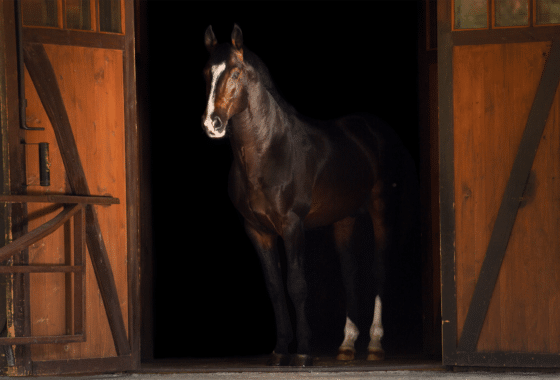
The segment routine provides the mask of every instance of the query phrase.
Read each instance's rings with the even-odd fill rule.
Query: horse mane
[[[263,84],[265,88],[271,95],[278,104],[280,106],[285,110],[291,112],[289,113],[298,114],[294,107],[286,101],[277,88],[273,81],[269,71],[267,67],[261,59],[254,53],[248,49],[245,45],[243,48],[244,54],[244,59],[257,71],[260,80]]]

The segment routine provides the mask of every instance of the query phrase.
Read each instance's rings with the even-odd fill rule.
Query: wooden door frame
[[[439,1],[438,6],[438,75],[439,105],[440,219],[442,326],[443,365],[461,366],[560,367],[557,354],[494,352],[476,352],[476,346],[484,318],[499,271],[519,202],[513,204],[503,201],[494,230],[473,299],[474,304],[479,306],[478,310],[470,309],[460,342],[457,335],[457,292],[455,280],[455,199],[454,186],[453,65],[453,46],[551,41],[560,34],[560,25],[516,28],[452,31],[452,1]],[[522,171],[529,171],[534,158],[533,145],[539,141],[548,113],[543,115],[557,90],[560,61],[560,39],[556,38],[551,49],[527,124],[522,142],[510,178],[506,192],[514,195],[523,190],[526,180]],[[517,176],[515,170],[523,168]]]
[[[427,248],[422,264],[422,283],[425,288],[422,295],[423,309],[425,315],[423,329],[424,354],[426,358],[437,360],[441,359],[441,330],[439,250],[439,199],[437,183],[438,158],[436,149],[437,143],[437,83],[428,83],[428,64],[437,64],[436,35],[437,29],[435,0],[422,0],[418,2],[419,19],[419,67],[421,78],[419,82],[420,94],[427,94],[430,89],[435,89],[430,99],[420,96],[421,127],[420,136],[420,173],[421,183],[422,214],[431,222],[422,224],[422,246]],[[151,237],[150,213],[149,178],[149,173],[142,173],[142,186],[142,250],[142,289],[141,296],[146,307],[142,308],[142,362],[146,365],[157,360],[154,356],[154,338],[155,330],[152,307],[153,301],[153,257]],[[138,74],[138,83],[145,83],[147,79],[147,55],[144,51],[148,46],[147,41],[148,37],[146,28],[141,26],[147,24],[146,15],[147,1],[135,0],[137,21],[136,40]],[[141,141],[148,142],[150,130],[147,124],[149,109],[140,105],[139,110],[139,120],[142,137]],[[150,164],[149,146],[143,146],[142,163]],[[142,101],[144,92],[148,91],[147,86],[138,86],[139,101]],[[436,111],[430,116],[426,111],[432,106]],[[434,121],[428,120],[435,115]]]
[[[441,359],[441,310],[440,277],[439,222],[438,149],[437,94],[437,17],[436,0],[421,0],[419,4],[419,37],[418,41],[419,87],[420,154],[421,159],[419,169],[422,224],[422,245],[426,250],[422,271],[423,275],[423,305],[425,317],[424,330],[424,352],[427,357]]]
[[[127,256],[128,318],[128,343],[131,352],[115,357],[92,359],[61,360],[32,362],[28,346],[17,346],[17,359],[14,374],[27,374],[42,375],[67,373],[120,371],[138,368],[140,363],[140,243],[140,167],[139,163],[140,151],[137,115],[134,19],[135,15],[134,0],[123,0],[125,22],[124,24],[125,34],[120,35],[36,28],[24,28],[23,39],[26,43],[53,44],[121,50],[123,55],[123,80],[125,137],[127,226]],[[0,44],[4,53],[0,58],[0,68],[5,79],[0,85],[3,101],[1,126],[3,131],[2,136],[7,136],[7,141],[1,140],[4,163],[9,156],[9,169],[2,164],[3,193],[25,194],[25,156],[20,142],[23,137],[23,131],[19,127],[19,105],[17,87],[17,70],[14,2],[9,1],[1,2],[0,17]],[[29,329],[29,286],[28,275],[21,275],[15,286],[14,302],[22,305],[17,308],[25,312],[16,318],[16,327],[20,329]],[[6,208],[1,222],[11,228],[13,239],[25,233],[26,223],[26,208],[24,203],[21,208],[17,204]],[[15,231],[15,226],[21,230]]]

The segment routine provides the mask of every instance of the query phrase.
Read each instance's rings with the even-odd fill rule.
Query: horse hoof
[[[355,350],[350,348],[340,348],[338,352],[338,357],[337,355],[336,360],[343,361],[350,361],[355,359]]]
[[[385,352],[381,349],[368,349],[368,353],[367,360],[370,361],[380,361],[385,359]]]
[[[267,362],[268,367],[269,366],[288,366],[290,363],[290,356],[288,355],[282,354],[278,354],[274,352],[273,352]]]
[[[292,366],[299,367],[308,367],[313,365],[313,358],[309,355],[308,355],[297,354],[293,356],[292,361]]]

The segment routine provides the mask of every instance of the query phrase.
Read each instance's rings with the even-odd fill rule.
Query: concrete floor
[[[115,379],[138,380],[243,380],[261,379],[266,380],[362,380],[368,379],[383,380],[443,379],[466,380],[509,379],[535,380],[544,379],[560,379],[560,373],[552,374],[529,372],[503,373],[458,373],[442,371],[387,371],[333,372],[310,372],[232,372],[198,373],[152,374],[147,373],[119,374],[93,376],[71,377],[86,380],[110,380]],[[47,377],[42,379],[61,379],[61,377]]]
[[[251,357],[212,359],[181,359],[159,360],[149,363],[142,363],[141,369],[133,373],[105,374],[82,376],[46,377],[37,378],[41,380],[71,378],[86,380],[110,380],[114,379],[137,380],[243,380],[263,379],[268,380],[352,380],[373,379],[377,380],[448,379],[460,380],[515,379],[531,380],[544,379],[560,379],[560,369],[554,373],[533,371],[516,371],[500,373],[495,371],[461,372],[454,372],[441,365],[441,360],[415,358],[392,358],[379,362],[367,362],[364,358],[349,362],[342,363],[330,357],[315,357],[314,362],[314,367],[307,368],[287,367],[275,368],[266,366],[266,356],[262,357]]]

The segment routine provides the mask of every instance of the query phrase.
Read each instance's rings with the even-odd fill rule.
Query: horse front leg
[[[263,232],[246,223],[245,226],[247,234],[252,242],[259,256],[269,296],[273,306],[276,321],[277,339],[275,348],[267,365],[276,366],[288,365],[290,361],[288,346],[293,338],[292,328],[288,311],[281,270],[279,257],[277,249],[277,235]]]
[[[297,353],[292,363],[295,366],[303,367],[312,365],[312,359],[310,355],[310,330],[307,319],[306,312],[307,288],[307,282],[305,277],[304,264],[305,244],[303,224],[301,220],[294,216],[289,224],[286,224],[283,229],[283,236],[287,259],[288,271],[288,291],[295,308],[296,315]]]
[[[355,223],[355,218],[349,217],[333,224],[333,229],[335,245],[339,255],[343,280],[346,296],[346,323],[344,329],[344,339],[338,350],[337,360],[341,360],[346,361],[355,359],[355,343],[358,337],[359,333],[358,327],[354,323],[357,319],[359,311],[358,298],[358,291],[356,281],[359,267],[357,259],[352,250],[352,239]]]

